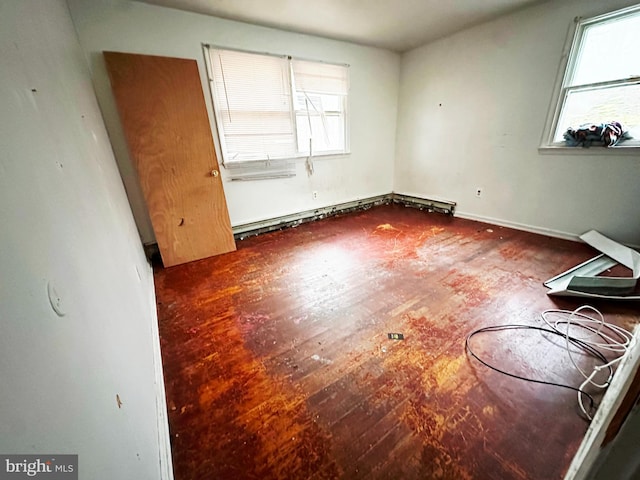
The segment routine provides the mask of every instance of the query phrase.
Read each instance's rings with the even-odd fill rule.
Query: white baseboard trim
[[[542,227],[538,227],[526,224],[488,217],[465,212],[456,211],[454,216],[461,218],[509,228],[547,236],[557,238],[584,243],[579,237],[582,234],[574,234],[557,230],[549,229]],[[626,246],[640,251],[640,245],[635,244],[625,243]]]
[[[147,273],[151,279],[151,284],[149,290],[149,307],[152,314],[150,329],[153,352],[154,373],[154,377],[156,400],[156,418],[158,434],[159,468],[160,476],[160,480],[174,480],[170,435],[164,378],[161,352],[156,300],[152,266],[147,264],[148,271]]]
[[[581,242],[578,235],[566,232],[514,222],[473,214],[472,213],[456,211],[455,216],[461,218],[514,229],[528,232],[572,241]]]

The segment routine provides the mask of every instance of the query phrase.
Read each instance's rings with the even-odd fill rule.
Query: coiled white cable
[[[589,305],[584,305],[572,311],[568,310],[549,309],[542,312],[542,318],[549,327],[564,337],[566,341],[566,351],[571,362],[585,379],[578,389],[578,403],[583,413],[589,420],[593,419],[583,404],[584,389],[588,384],[601,389],[607,388],[612,380],[613,372],[605,383],[598,383],[593,379],[599,372],[605,369],[612,371],[612,367],[620,362],[625,358],[636,341],[632,333],[623,328],[605,321],[601,312]],[[587,373],[577,364],[571,351],[571,339],[579,341],[601,351],[616,354],[615,358],[601,365],[594,366],[591,373]],[[586,336],[577,336],[571,331],[576,328],[580,328],[589,332]],[[555,322],[550,321],[550,316],[558,316]],[[596,316],[588,315],[585,311],[593,312]]]

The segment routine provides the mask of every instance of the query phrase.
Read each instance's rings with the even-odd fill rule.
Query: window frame
[[[202,43],[205,61],[207,77],[214,115],[215,130],[214,134],[219,151],[220,162],[223,167],[230,168],[248,168],[255,167],[279,169],[288,164],[291,169],[291,162],[302,159],[318,159],[332,157],[342,157],[350,155],[350,121],[349,108],[350,86],[350,75],[349,64],[317,60],[283,54],[255,51]],[[210,55],[213,50],[220,50],[244,53],[254,55],[267,56],[287,59],[288,85],[291,100],[290,105],[290,116],[293,128],[294,146],[295,153],[290,156],[271,158],[249,159],[235,160],[230,159],[226,147],[226,140],[224,130],[221,126],[222,110],[214,92],[214,78],[212,61]],[[292,63],[297,60],[314,63],[339,66],[347,68],[347,93],[342,96],[342,110],[341,115],[344,119],[342,127],[344,138],[344,149],[319,152],[307,152],[299,144],[297,118],[299,112],[296,108],[296,102],[295,97],[299,94],[306,94],[305,90],[296,90]]]
[[[593,25],[610,21],[632,14],[640,14],[640,4],[586,18],[576,17],[573,21],[573,26],[569,30],[563,51],[555,86],[544,131],[539,150],[544,153],[550,151],[566,153],[597,154],[610,153],[637,154],[640,149],[640,138],[629,139],[613,147],[594,146],[586,148],[567,146],[564,141],[554,141],[565,104],[570,92],[575,92],[628,85],[640,85],[640,76],[571,86],[569,84],[574,75],[583,46],[584,34],[587,28]]]

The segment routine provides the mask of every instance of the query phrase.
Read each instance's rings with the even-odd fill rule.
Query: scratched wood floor
[[[464,339],[471,330],[483,326],[511,323],[542,325],[539,312],[548,308],[577,308],[582,302],[547,298],[543,281],[591,257],[595,251],[584,245],[398,206],[390,205],[306,224],[299,227],[239,241],[236,252],[172,268],[156,268],[155,277],[175,476],[176,480],[229,479],[562,479],[588,425],[578,414],[575,392],[517,381],[488,370],[465,354]],[[476,348],[491,361],[514,372],[544,379],[579,384],[558,341],[535,332],[515,332],[477,337]],[[640,318],[632,305],[597,303],[608,320],[629,327]],[[404,333],[404,341],[388,340],[389,332]]]

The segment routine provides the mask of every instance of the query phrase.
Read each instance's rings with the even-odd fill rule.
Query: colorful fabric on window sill
[[[567,146],[582,146],[586,148],[595,145],[611,147],[627,139],[631,138],[628,133],[624,131],[623,127],[619,121],[599,124],[584,124],[576,129],[570,128],[565,132],[564,136]]]

